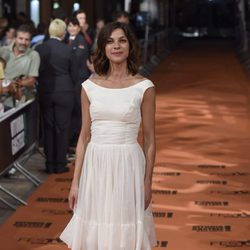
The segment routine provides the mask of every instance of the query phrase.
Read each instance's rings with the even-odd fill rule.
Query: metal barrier
[[[170,46],[168,40],[168,34],[167,30],[163,30],[153,34],[147,34],[149,35],[144,38],[146,39],[140,39],[140,43],[141,49],[142,59],[141,57],[142,64],[140,67],[139,71],[142,75],[147,76],[149,76],[153,69],[170,53],[169,48],[170,50]]]
[[[37,134],[38,110],[38,106],[37,101],[33,100],[29,100],[18,107],[10,109],[0,117],[0,150],[1,154],[0,161],[0,177],[12,168],[17,170],[36,186],[40,185],[41,181],[24,168],[22,167],[21,163],[28,159],[32,153],[34,149],[36,144]],[[16,200],[20,203],[26,205],[27,203],[13,194],[2,186],[0,184],[0,190],[11,197]],[[0,201],[7,205],[7,206],[15,210],[15,207],[3,198],[0,198]]]

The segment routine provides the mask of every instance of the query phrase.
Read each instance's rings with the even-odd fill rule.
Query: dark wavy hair
[[[107,57],[106,58],[105,48],[108,40],[115,29],[122,29],[129,43],[129,54],[127,59],[128,71],[133,75],[134,75],[138,72],[139,64],[140,52],[140,48],[137,40],[133,32],[129,27],[127,24],[117,22],[113,22],[105,25],[100,32],[98,36],[97,44],[97,48],[94,53],[93,58],[93,62],[95,70],[98,75],[107,75],[107,74],[109,70],[109,61]]]
[[[75,26],[78,25],[76,26],[80,26],[80,24],[77,18],[75,17],[71,17],[68,21],[68,25],[70,23]]]

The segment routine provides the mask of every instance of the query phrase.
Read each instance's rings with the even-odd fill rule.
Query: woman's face
[[[9,39],[14,39],[15,37],[15,29],[14,28],[10,28],[6,33],[6,37]]]
[[[86,24],[86,14],[84,13],[81,13],[77,14],[76,18],[77,18],[79,22],[81,27],[84,27]]]
[[[96,28],[99,30],[103,28],[105,25],[104,20],[99,20],[96,24]]]
[[[111,61],[109,62],[117,63],[121,63],[127,60],[129,53],[129,42],[123,30],[119,28],[113,31],[111,35],[107,40],[107,42],[105,48],[106,57]]]
[[[75,25],[71,23],[69,23],[67,29],[71,37],[72,36],[76,36],[80,31],[80,26],[79,25]]]

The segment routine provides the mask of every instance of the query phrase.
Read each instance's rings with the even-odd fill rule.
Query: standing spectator
[[[118,11],[115,16],[115,20],[116,22],[123,23],[129,26],[130,30],[133,32],[136,37],[137,37],[137,35],[133,26],[134,25],[131,25],[129,13],[126,11]]]
[[[101,18],[99,18],[96,20],[95,35],[94,40],[91,50],[94,52],[97,47],[97,39],[101,29],[105,26],[105,20]]]
[[[68,17],[65,11],[60,7],[58,8],[54,10],[53,10],[52,14],[50,18],[50,21],[53,21],[55,19],[59,19],[65,22],[66,25],[68,22]],[[48,29],[46,29],[45,34],[44,41],[47,41],[48,40],[50,36],[49,37]],[[67,34],[66,35],[67,37]]]
[[[7,27],[5,31],[5,34],[0,43],[1,46],[7,46],[11,44],[14,40],[15,38],[15,34],[16,30],[15,27],[10,25],[10,26]]]
[[[33,47],[41,43],[42,43],[45,38],[46,30],[46,26],[45,24],[41,22],[42,23],[39,23],[37,27],[35,37],[34,35],[31,41],[31,47]]]
[[[74,103],[74,84],[77,74],[75,65],[75,61],[72,55],[70,47],[62,42],[64,38],[66,30],[66,26],[65,22],[59,19],[54,19],[49,26],[49,32],[50,38],[45,42],[37,46],[36,49],[40,55],[41,59],[41,65],[39,70],[38,87],[42,114],[44,125],[44,149],[46,157],[46,173],[61,173],[66,172],[70,169],[67,166],[66,156],[68,145],[68,137],[71,114]]]
[[[77,10],[79,11],[74,12],[73,17],[76,17],[80,23],[81,31],[82,32],[87,43],[91,46],[92,46],[94,39],[94,33],[92,29],[90,28],[88,23],[87,22],[87,16],[85,11],[83,10]]]
[[[125,11],[118,11],[116,14],[116,21],[122,23],[124,23],[128,25],[130,22],[129,13]]]
[[[35,85],[38,75],[38,71],[40,62],[40,58],[37,52],[29,48],[31,40],[32,32],[31,34],[30,26],[26,25],[21,25],[17,30],[15,40],[11,45],[2,47],[0,49],[0,55],[6,62],[5,75],[5,79],[10,80],[10,83],[15,83],[19,89],[21,87],[32,89]]]
[[[94,39],[91,49],[90,58],[91,59],[87,60],[87,65],[89,69],[92,72],[90,73],[94,73],[95,71],[94,66],[92,62],[92,57],[97,47],[97,42],[98,36],[101,30],[105,25],[105,23],[104,19],[100,18],[96,20],[96,26],[94,34]]]
[[[76,18],[71,18],[68,25],[67,30],[69,34],[67,43],[68,43],[76,60],[77,66],[78,75],[77,80],[75,87],[75,101],[72,116],[70,132],[70,146],[75,147],[80,133],[81,125],[81,83],[85,81],[90,75],[90,72],[87,66],[87,61],[89,57],[90,53],[89,46],[85,40],[81,32],[81,28],[79,22]]]

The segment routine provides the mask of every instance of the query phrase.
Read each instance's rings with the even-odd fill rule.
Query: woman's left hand
[[[145,210],[147,209],[151,201],[152,197],[152,192],[151,183],[150,181],[146,181],[145,179],[144,184],[145,200]]]

